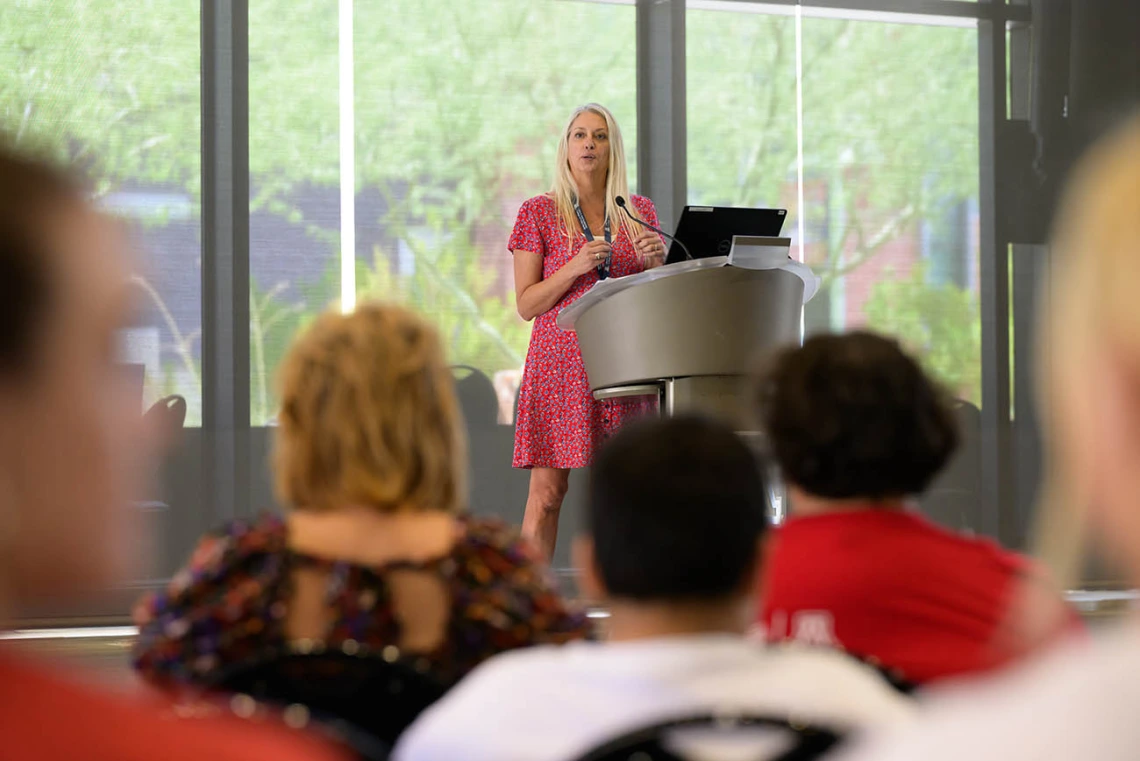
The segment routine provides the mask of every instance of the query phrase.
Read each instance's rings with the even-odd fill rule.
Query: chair
[[[960,431],[961,442],[958,450],[938,475],[926,493],[920,496],[919,505],[922,513],[932,520],[952,530],[979,532],[982,525],[981,508],[980,466],[981,414],[979,409],[968,401],[954,400],[953,413]]]
[[[884,665],[875,658],[871,657],[862,657],[848,653],[864,664],[873,669],[895,690],[905,695],[914,695],[919,688],[918,684],[909,680],[898,670]]]
[[[717,743],[733,742],[732,750],[725,753],[725,758],[755,761],[808,761],[819,758],[841,741],[841,735],[828,729],[800,724],[791,719],[767,716],[731,715],[710,713],[666,721],[636,730],[606,743],[580,757],[577,761],[686,761],[716,759],[718,755],[713,747],[702,747],[699,755],[686,753],[685,746],[710,746]],[[755,744],[754,755],[743,755],[742,748]],[[787,740],[773,749],[773,741],[782,733]]]
[[[176,446],[182,434],[187,414],[187,403],[184,397],[177,395],[171,395],[156,401],[144,414],[144,422],[160,435],[163,446]]]
[[[481,429],[494,427],[498,424],[499,412],[498,397],[493,384],[486,374],[474,367],[466,365],[455,365],[451,367],[455,382],[456,393],[467,424],[470,429]]]
[[[333,732],[343,742],[369,761],[385,758],[399,736],[421,712],[445,693],[446,687],[428,674],[424,663],[403,660],[395,647],[385,648],[377,653],[350,641],[339,649],[329,649],[320,644],[304,641],[226,670],[210,687],[286,709],[285,718],[300,705],[304,717]]]

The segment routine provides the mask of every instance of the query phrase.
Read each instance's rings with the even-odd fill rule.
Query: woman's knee
[[[541,509],[552,512],[558,511],[566,495],[568,487],[568,474],[555,470],[538,473],[533,473],[530,492],[534,500]]]

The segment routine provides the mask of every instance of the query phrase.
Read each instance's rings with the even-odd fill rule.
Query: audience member
[[[121,230],[86,204],[81,189],[65,174],[0,147],[0,397],[0,628],[8,628],[31,606],[66,602],[122,579],[138,542],[129,498],[138,494],[144,455],[151,446],[141,414],[141,400],[116,356],[118,330],[125,325],[131,308],[126,299],[129,266]],[[90,680],[75,681],[62,670],[0,642],[0,758],[50,761],[80,758],[90,761],[257,761],[329,761],[340,756],[323,744],[294,732],[233,719],[175,720],[168,707],[91,687]]]
[[[1014,596],[1022,580],[1033,580],[1047,588],[1041,574],[1026,560],[988,541],[945,530],[920,516],[912,500],[924,491],[958,445],[958,432],[947,398],[895,341],[869,333],[856,332],[843,335],[818,335],[777,355],[756,389],[761,425],[788,486],[792,516],[777,532],[765,567],[761,627],[768,641],[794,640],[839,648],[883,666],[901,681],[918,686],[933,680],[994,669],[1078,623],[1058,595],[1052,594],[1056,624],[1031,638],[1014,631]]]
[[[846,732],[867,724],[904,721],[911,715],[909,700],[895,691],[875,671],[835,651],[793,648],[766,649],[743,637],[754,615],[757,569],[766,523],[766,491],[755,456],[729,428],[699,419],[679,418],[641,422],[620,431],[603,449],[592,470],[586,536],[574,548],[585,592],[609,608],[609,641],[533,649],[492,658],[422,716],[397,745],[396,758],[406,761],[543,761],[567,761],[616,736],[649,724],[696,712],[719,711],[787,716]]]
[[[367,303],[349,315],[326,313],[291,347],[280,369],[280,411],[274,462],[279,498],[292,508],[284,518],[268,515],[254,521],[237,521],[206,537],[164,593],[144,599],[135,610],[140,633],[135,653],[138,670],[157,683],[211,683],[222,673],[301,639],[403,657],[446,685],[452,683],[489,655],[514,648],[579,638],[586,634],[586,617],[568,609],[545,568],[516,533],[501,523],[465,515],[467,461],[463,425],[451,377],[436,331],[426,321],[403,308]]]
[[[1140,585],[1140,387],[1140,215],[1140,119],[1136,119],[1099,146],[1083,161],[1068,191],[1054,242],[1058,259],[1047,281],[1051,286],[1039,317],[1043,413],[1050,452],[1041,541],[1044,554],[1055,562],[1057,576],[1070,582],[1079,568],[1086,530],[1131,585]],[[1140,633],[1133,618],[1094,640],[1076,643],[982,685],[960,688],[932,702],[928,717],[915,731],[865,748],[851,758],[869,761],[933,761],[1031,759],[1038,761],[1082,759],[1129,761],[1140,756],[1140,728],[1135,719],[1135,706],[1140,703]]]

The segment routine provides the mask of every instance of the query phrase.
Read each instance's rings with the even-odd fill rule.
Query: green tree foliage
[[[820,228],[825,245],[811,261],[824,279],[824,287],[853,272],[906,229],[952,199],[977,197],[977,134],[976,34],[965,29],[812,18],[803,22],[802,80],[804,168],[808,208],[803,211],[809,228]],[[690,195],[701,203],[752,206],[795,205],[787,191],[795,185],[797,167],[795,29],[793,17],[694,10],[687,17]],[[812,203],[820,185],[829,190],[827,203]]]
[[[908,277],[900,279],[885,279],[875,284],[866,308],[867,327],[897,336],[905,347],[921,359],[926,370],[957,397],[980,405],[980,355],[980,317],[975,295],[952,284],[930,284],[925,265],[914,268]]]
[[[17,0],[0,3],[0,129],[21,143],[47,150],[89,169],[104,191],[128,181],[172,183],[185,188],[197,197],[200,184],[199,3],[182,0],[133,0],[129,4],[99,0]]]

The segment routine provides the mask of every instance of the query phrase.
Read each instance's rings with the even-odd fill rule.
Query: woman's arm
[[[514,253],[514,270],[517,311],[524,320],[529,321],[553,307],[571,286],[577,275],[572,274],[569,267],[564,266],[548,279],[542,280],[543,258],[540,254],[516,249]]]
[[[549,278],[543,279],[543,258],[540,254],[523,250],[513,251],[517,311],[523,319],[529,321],[553,308],[579,277],[597,266],[599,261],[610,254],[610,245],[601,240],[594,240],[583,245],[580,251]]]

